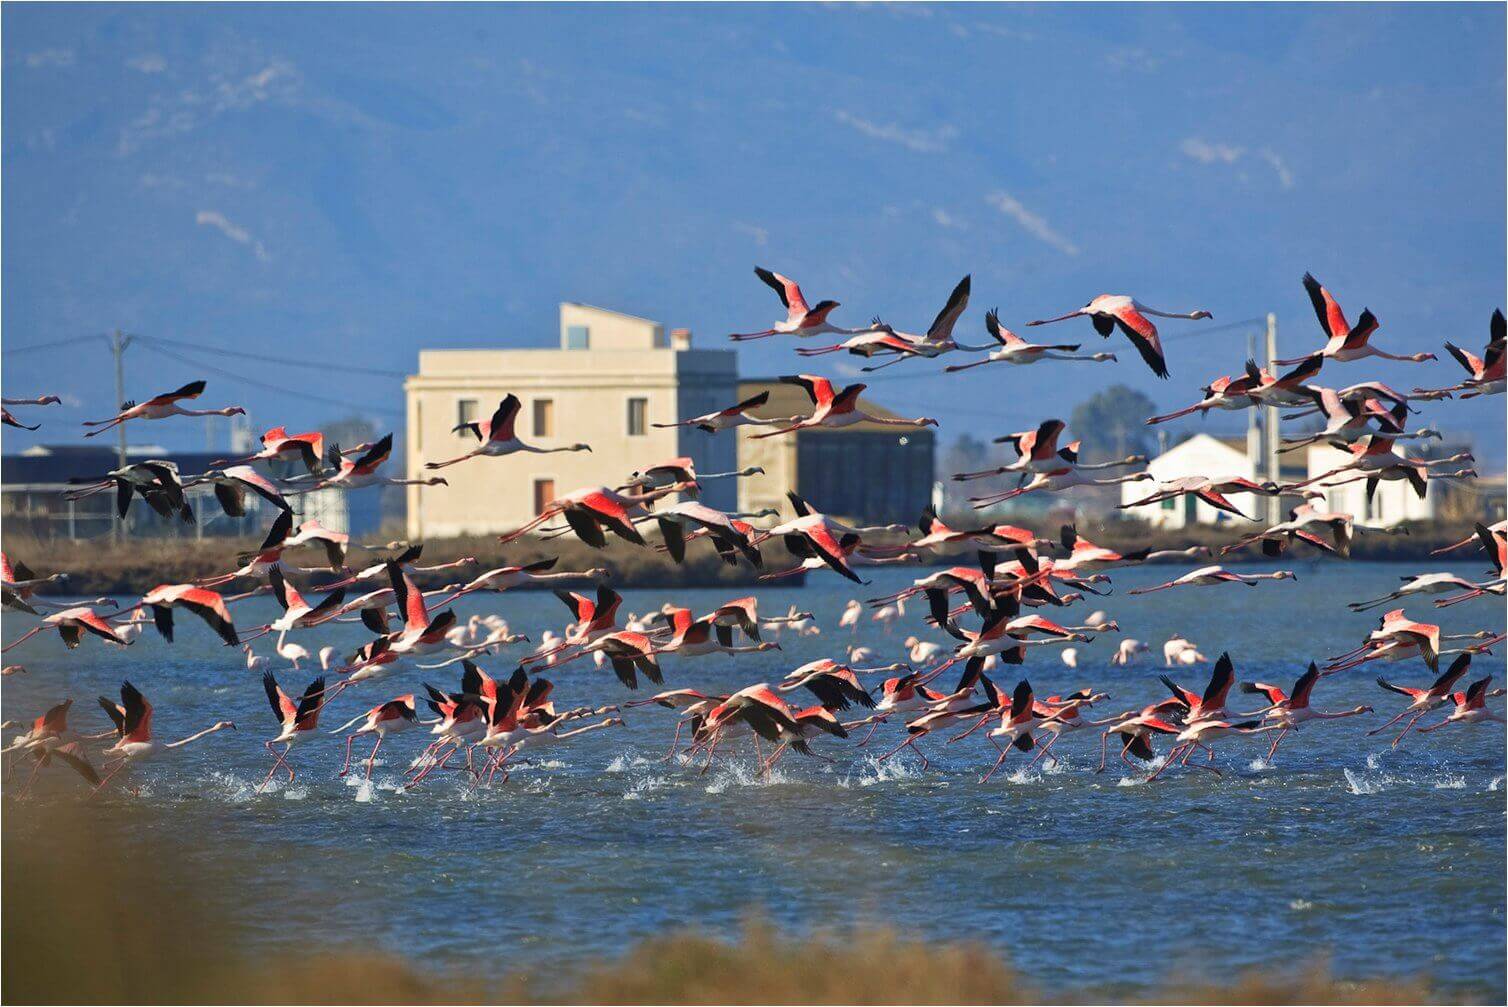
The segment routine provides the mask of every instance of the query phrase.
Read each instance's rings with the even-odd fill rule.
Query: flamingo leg
[[[1421,711],[1410,720],[1403,730],[1392,743],[1392,748],[1396,748],[1403,739],[1414,727],[1417,723],[1428,711]]]
[[[107,772],[105,776],[95,788],[91,792],[88,799],[92,799],[94,795],[100,792],[110,781],[125,765],[128,760],[122,758],[111,768]]]
[[[337,776],[342,778],[348,775],[350,764],[353,744],[356,736],[354,733],[347,736],[345,747],[345,755],[342,769]]]
[[[1414,710],[1410,707],[1401,712],[1383,725],[1376,729],[1366,732],[1368,737],[1381,733],[1408,715]]]
[[[375,758],[384,740],[384,734],[378,733],[376,743],[369,757],[366,761],[365,781],[370,781],[374,766]]]
[[[1152,782],[1156,779],[1175,762],[1179,755],[1183,754],[1183,750],[1187,745],[1175,746],[1169,753],[1164,763],[1148,778],[1148,782]]]
[[[998,743],[992,738],[990,739],[1000,752],[999,756],[988,772],[978,781],[982,784],[987,783],[989,780],[1000,767],[1009,753],[1009,748],[1001,748]]]
[[[1265,761],[1271,762],[1279,745],[1286,735],[1292,728],[1285,726],[1278,734],[1268,752]]]

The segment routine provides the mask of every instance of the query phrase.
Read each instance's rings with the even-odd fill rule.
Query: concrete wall
[[[1315,488],[1324,492],[1329,510],[1351,513],[1359,524],[1387,527],[1408,521],[1428,521],[1433,520],[1440,484],[1428,482],[1426,496],[1420,499],[1407,481],[1381,481],[1370,504],[1367,500],[1364,480],[1340,484],[1356,473],[1348,473],[1317,483]],[[1308,452],[1308,476],[1312,478],[1332,471],[1350,462],[1351,454],[1326,445],[1317,445]]]
[[[476,458],[440,471],[450,485],[408,488],[408,534],[414,538],[503,532],[520,526],[534,516],[534,488],[536,479],[553,479],[556,495],[591,486],[620,484],[634,470],[684,454],[692,455],[701,471],[732,469],[735,456],[732,443],[701,442],[678,429],[646,429],[642,436],[627,435],[628,399],[640,396],[648,401],[648,422],[670,422],[689,414],[682,402],[732,402],[736,392],[736,355],[730,351],[675,351],[668,349],[599,349],[598,322],[605,313],[594,310],[587,323],[593,325],[592,350],[421,350],[419,373],[407,379],[407,469],[411,475],[424,475],[423,463],[456,457],[477,445],[471,436],[452,433],[462,400],[476,400],[478,417],[486,419],[510,391],[522,400],[517,431],[522,441],[545,449],[579,443],[591,444],[593,452],[538,454],[521,452],[501,458]],[[551,436],[536,435],[533,425],[535,400],[544,398],[553,401],[554,428]],[[731,507],[736,495],[730,480],[709,483],[703,497],[711,507]],[[603,342],[629,338],[634,327],[626,323],[622,330],[603,329]],[[653,338],[654,323],[637,322],[639,346]],[[571,314],[562,305],[562,326]]]
[[[664,328],[660,323],[614,311],[571,302],[562,302],[559,307],[559,345],[564,350],[567,346],[567,331],[574,325],[589,329],[589,350],[636,350],[669,348]]]
[[[1253,463],[1245,453],[1209,435],[1199,433],[1148,462],[1147,469],[1159,482],[1197,475],[1219,478],[1242,477],[1255,480]],[[1236,519],[1192,497],[1179,497],[1171,501],[1128,509],[1125,514],[1160,528],[1179,529],[1192,523],[1215,524]],[[1154,493],[1154,483],[1139,481],[1120,485],[1122,504]],[[1229,496],[1231,502],[1245,513],[1259,519],[1263,512],[1253,494],[1242,493]]]

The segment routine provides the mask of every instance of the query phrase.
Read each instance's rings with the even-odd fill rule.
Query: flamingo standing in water
[[[1057,360],[1103,362],[1116,362],[1116,354],[1105,352],[1078,354],[1081,344],[1036,344],[1028,342],[1000,324],[997,310],[993,309],[986,313],[985,320],[987,331],[998,346],[983,359],[971,363],[944,367],[946,372],[951,373],[965,370],[991,363],[1004,363],[1016,365],[1029,365],[1044,360]],[[987,347],[959,347],[967,351],[990,349]]]
[[[122,681],[119,704],[104,696],[99,696],[98,703],[113,723],[117,740],[104,754],[118,757],[118,761],[107,772],[96,788],[97,793],[127,764],[155,757],[187,746],[207,736],[223,730],[236,730],[236,725],[230,721],[220,721],[205,729],[175,742],[163,743],[153,739],[151,728],[153,707],[129,681]]]
[[[891,426],[914,427],[937,426],[938,420],[928,417],[909,419],[898,417],[877,417],[858,408],[859,396],[867,386],[860,383],[849,385],[837,392],[828,379],[817,375],[800,374],[780,377],[781,382],[803,387],[815,407],[812,414],[778,429],[763,433],[751,435],[753,439],[762,439],[818,427],[833,429],[865,422]]]
[[[85,436],[92,437],[133,419],[159,420],[175,415],[184,416],[225,416],[246,415],[246,409],[240,406],[231,406],[219,409],[196,410],[183,408],[178,403],[196,398],[203,393],[207,382],[198,379],[174,391],[163,393],[139,404],[129,401],[122,403],[120,412],[107,420],[95,421],[84,421],[83,425],[92,428]]]
[[[435,470],[459,463],[475,457],[501,457],[521,452],[544,454],[563,452],[591,451],[591,446],[581,443],[553,448],[544,448],[522,442],[516,435],[515,428],[518,415],[521,409],[521,400],[510,392],[499,404],[491,418],[484,422],[460,423],[451,432],[469,431],[480,443],[476,448],[460,456],[446,461],[425,463],[425,469]]]
[[[768,329],[756,332],[730,335],[732,341],[743,341],[768,337],[780,334],[788,334],[804,338],[826,333],[851,334],[851,330],[837,328],[828,323],[827,317],[840,303],[833,300],[822,300],[810,307],[796,282],[785,276],[757,266],[754,271],[759,279],[776,292],[788,313],[786,319],[775,323]]]
[[[293,745],[316,735],[320,712],[327,699],[325,692],[325,678],[321,676],[311,681],[296,704],[279,686],[275,677],[270,671],[263,674],[264,688],[275,717],[282,728],[277,736],[264,742],[264,746],[275,760],[268,774],[256,791],[260,794],[267,786],[280,766],[287,771],[289,785],[296,779],[296,773],[286,760]],[[273,746],[279,742],[286,747],[278,753]]]
[[[1397,355],[1383,351],[1371,345],[1368,340],[1379,329],[1379,323],[1369,309],[1364,309],[1355,326],[1349,325],[1340,306],[1333,296],[1312,274],[1306,273],[1302,281],[1319,322],[1327,337],[1327,343],[1316,355],[1325,359],[1346,362],[1372,357],[1395,361],[1418,362],[1433,361],[1437,359],[1433,353]],[[1306,357],[1273,361],[1284,366],[1301,363]]]
[[[370,780],[378,751],[388,735],[412,729],[418,726],[414,694],[406,694],[380,704],[353,718],[330,733],[337,735],[345,732],[359,721],[363,722],[361,726],[347,735],[345,757],[342,769],[338,775],[344,778],[349,772],[353,742],[361,735],[370,734],[375,736],[376,741],[369,756],[365,761],[365,780]]]
[[[1049,324],[1082,316],[1090,317],[1097,333],[1106,339],[1118,327],[1138,351],[1155,375],[1165,379],[1169,376],[1163,351],[1156,326],[1147,316],[1195,320],[1213,318],[1212,314],[1204,309],[1183,313],[1165,312],[1143,305],[1130,296],[1102,294],[1097,296],[1082,308],[1054,318],[1028,322],[1029,326]]]

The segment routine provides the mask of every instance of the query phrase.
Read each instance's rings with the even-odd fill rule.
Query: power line
[[[11,346],[0,347],[0,351],[7,355],[17,355],[46,350],[96,340],[109,339],[105,334],[92,334],[15,347]]]
[[[138,336],[138,338],[151,342],[171,345],[186,350],[236,357],[264,362],[272,362],[284,366],[308,368],[329,372],[357,373],[388,377],[407,378],[407,374],[403,371],[366,367],[343,362],[330,362],[272,356],[265,353],[250,353],[234,350],[217,345],[197,343],[157,336]]]
[[[156,345],[151,341],[143,342],[143,347],[155,353],[192,367],[198,368],[246,385],[282,395],[344,408],[359,412],[377,412],[398,416],[406,416],[404,410],[379,406],[369,403],[356,403],[313,394],[253,379],[242,374],[189,358],[178,353]]]

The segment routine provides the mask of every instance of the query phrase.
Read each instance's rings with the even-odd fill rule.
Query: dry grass
[[[332,946],[269,958],[249,952],[240,913],[214,909],[247,904],[237,886],[235,863],[257,851],[217,844],[214,861],[180,857],[144,839],[130,858],[96,835],[95,809],[37,803],[7,813],[3,849],[4,890],[0,996],[7,1003],[456,1003],[753,1004],[1040,1003],[1043,995],[996,953],[975,943],[918,941],[883,930],[844,935],[785,936],[766,923],[750,922],[733,943],[682,932],[647,939],[624,954],[575,974],[516,973],[492,984],[458,969],[439,975],[420,969],[399,957]],[[1424,981],[1338,982],[1321,963],[1295,973],[1250,972],[1229,983],[1178,982],[1141,994],[1145,1002],[1245,1004],[1391,1004],[1443,1002],[1440,994]],[[1085,1003],[1118,999],[1078,990]]]

